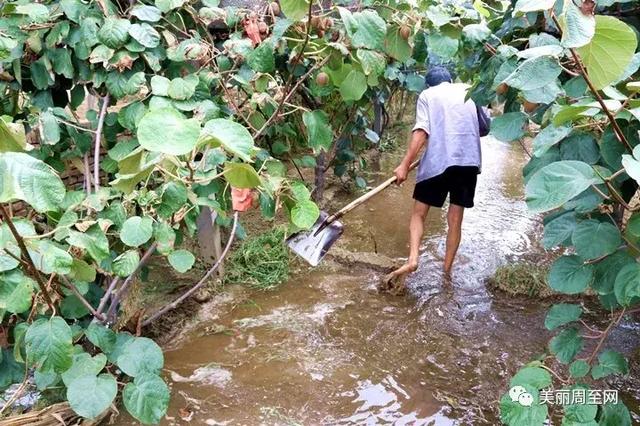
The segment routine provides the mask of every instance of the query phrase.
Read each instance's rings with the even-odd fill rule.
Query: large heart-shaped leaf
[[[623,267],[617,274],[614,285],[614,290],[617,301],[623,306],[628,306],[640,298],[640,264],[634,262]]]
[[[181,249],[171,252],[168,256],[168,260],[171,266],[177,271],[181,273],[187,272],[193,265],[195,261],[194,255],[188,250]]]
[[[67,398],[72,409],[78,414],[88,419],[92,419],[97,417],[110,407],[116,396],[117,392],[117,383],[115,378],[110,374],[102,374],[98,376],[88,375],[82,376],[72,381],[69,385],[67,391]]]
[[[590,79],[597,89],[601,89],[615,81],[622,75],[633,58],[637,45],[636,35],[632,28],[617,18],[610,16],[596,15],[595,19],[596,23],[595,33],[590,43],[582,47],[578,51],[585,65]]]
[[[543,167],[532,175],[525,186],[526,199],[529,209],[535,212],[545,212],[561,206],[568,201],[580,194],[592,185],[601,182],[589,164],[577,161],[557,161]]]
[[[207,143],[213,146],[221,146],[230,153],[237,156],[244,161],[250,162],[254,147],[254,142],[253,138],[247,129],[239,123],[226,119],[219,118],[207,121],[205,124],[200,139],[200,143]]]
[[[227,163],[223,172],[226,180],[234,187],[239,188],[257,188],[260,184],[260,177],[251,165],[242,163]]]
[[[162,368],[164,364],[164,359],[162,351],[158,345],[153,340],[143,337],[135,337],[127,342],[122,349],[117,359],[117,365],[124,373],[132,377],[136,376],[143,373],[150,373],[157,374]]]
[[[524,135],[525,131],[524,127],[528,121],[527,115],[521,112],[509,112],[495,118],[491,121],[490,135],[503,142],[509,142],[520,139]]]
[[[124,45],[129,36],[128,32],[131,24],[128,20],[124,19],[110,18],[106,18],[98,33],[98,40],[105,45],[111,48],[116,49]]]
[[[557,359],[563,364],[567,364],[572,361],[575,356],[580,352],[583,346],[583,339],[577,328],[570,328],[561,332],[550,341],[549,346],[550,351],[555,354]]]
[[[14,152],[0,153],[0,203],[4,203],[19,200],[27,202],[38,212],[52,211],[58,209],[65,195],[65,186],[52,167],[45,163],[24,153]]]
[[[84,376],[95,376],[100,373],[105,366],[107,361],[106,355],[99,353],[92,357],[91,355],[85,352],[81,352],[73,356],[73,364],[69,369],[61,374],[61,378],[66,386],[70,386],[72,382]]]
[[[158,424],[164,416],[169,405],[170,393],[168,387],[160,377],[154,374],[145,373],[138,376],[131,382],[126,385],[123,391],[123,402],[128,412],[139,421],[145,424]]]
[[[35,365],[37,369],[44,371],[52,370],[58,372],[62,372],[68,369],[72,364],[73,347],[72,340],[72,333],[71,329],[64,319],[57,316],[49,318],[41,318],[32,323],[27,330],[25,337],[25,344],[27,359],[30,364]]]
[[[520,64],[512,74],[507,77],[503,82],[510,86],[522,90],[532,90],[544,87],[555,81],[562,71],[557,58],[550,56],[539,56],[526,60]]]
[[[590,219],[578,223],[573,233],[572,241],[578,255],[587,260],[599,258],[615,252],[622,243],[622,238],[620,232],[616,226],[609,222],[602,222],[594,219]]]
[[[575,294],[583,292],[593,280],[593,266],[589,264],[585,264],[579,256],[571,255],[569,256],[562,256],[555,261],[550,269],[548,279],[550,287],[557,291],[568,294]]]
[[[151,238],[153,231],[153,220],[149,217],[144,217],[134,216],[127,219],[124,223],[120,234],[120,238],[122,242],[131,247],[137,247],[147,242]]]
[[[143,116],[138,125],[137,134],[140,145],[146,149],[153,152],[159,152],[172,155],[182,155],[188,153],[196,146],[200,132],[200,123],[195,119],[187,119],[179,112],[171,108],[160,108],[148,112]]]
[[[552,306],[545,319],[545,326],[548,330],[552,330],[558,327],[578,320],[582,313],[581,305],[561,303]]]

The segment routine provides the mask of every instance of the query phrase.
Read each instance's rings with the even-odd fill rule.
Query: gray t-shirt
[[[423,129],[428,135],[427,147],[422,157],[418,169],[416,181],[419,182],[440,175],[450,166],[477,166],[480,170],[481,164],[481,152],[478,119],[476,105],[472,100],[465,101],[466,94],[469,86],[461,83],[450,83],[446,82],[424,90],[420,95],[417,103],[416,114],[416,123],[412,130]]]

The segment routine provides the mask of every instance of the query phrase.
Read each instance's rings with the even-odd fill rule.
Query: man
[[[443,268],[446,274],[450,273],[461,238],[461,227],[465,208],[473,207],[477,176],[480,172],[481,158],[479,115],[481,120],[488,120],[483,110],[478,108],[472,100],[465,101],[468,85],[453,83],[451,75],[445,67],[435,67],[430,70],[426,77],[427,89],[420,94],[416,110],[416,121],[406,155],[394,172],[399,185],[406,180],[410,165],[425,144],[426,148],[418,167],[416,183],[413,195],[415,200],[410,221],[410,251],[408,261],[388,276],[386,281],[401,279],[418,268],[419,246],[423,235],[424,221],[431,207],[441,208],[449,194],[450,202],[447,214],[448,229],[445,256]]]

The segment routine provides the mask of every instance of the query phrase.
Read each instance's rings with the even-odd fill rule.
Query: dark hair
[[[425,83],[427,87],[431,87],[436,86],[444,82],[452,82],[452,77],[450,73],[447,68],[440,66],[436,66],[431,68],[430,68],[425,78]]]

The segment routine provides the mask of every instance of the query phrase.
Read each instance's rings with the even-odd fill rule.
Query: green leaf
[[[34,296],[35,283],[32,279],[26,276],[19,270],[14,270],[0,274],[0,309],[9,312],[17,314],[25,312],[31,308],[33,294]]]
[[[602,406],[599,422],[599,426],[631,426],[632,422],[630,412],[623,402],[619,402],[616,404],[609,403]]]
[[[470,24],[463,27],[463,34],[466,40],[477,43],[481,43],[488,39],[491,36],[492,32],[485,23],[473,23],[475,24]]]
[[[150,25],[146,23],[140,24],[134,24],[129,27],[128,32],[130,36],[143,46],[150,48],[154,48],[158,46],[160,42],[160,34]]]
[[[589,264],[584,264],[582,259],[579,256],[573,255],[559,257],[553,264],[549,272],[548,280],[551,288],[559,292],[567,294],[575,294],[583,292],[593,280],[593,266]]]
[[[53,69],[56,74],[62,75],[69,79],[73,79],[74,75],[74,68],[72,63],[71,54],[71,50],[64,48],[58,48],[53,51],[51,58],[53,65]]]
[[[535,366],[528,366],[519,370],[509,383],[511,387],[518,385],[524,386],[528,385],[537,389],[542,389],[551,386],[552,382],[550,373],[545,369]]]
[[[553,248],[565,244],[572,236],[577,224],[575,212],[567,212],[547,222],[544,227],[543,244],[546,249]]]
[[[166,413],[169,404],[170,394],[169,390],[164,382],[159,376],[152,374],[141,374],[135,378],[133,382],[128,383],[123,390],[123,402],[128,412],[139,421],[145,424],[159,424]]]
[[[117,391],[117,383],[115,378],[110,374],[102,374],[98,376],[83,376],[71,382],[67,390],[67,399],[72,409],[78,414],[86,418],[91,419],[95,418],[108,409],[116,397]]]
[[[42,131],[42,138],[44,143],[50,145],[54,145],[60,141],[60,127],[54,115],[50,111],[46,111],[41,113],[39,118]]]
[[[137,250],[128,250],[116,257],[113,262],[112,267],[113,272],[117,275],[121,277],[126,277],[132,274],[135,270],[140,260],[139,254]]]
[[[564,364],[567,364],[572,361],[575,356],[580,352],[583,346],[583,338],[579,333],[577,328],[570,328],[562,331],[550,341],[549,346],[550,351],[555,354],[558,361]]]
[[[384,40],[384,49],[388,55],[400,62],[405,62],[411,58],[412,52],[412,48],[408,40],[405,40],[400,33],[400,27],[394,26],[389,29]]]
[[[157,8],[161,10],[162,12],[166,13],[172,10],[180,7],[184,4],[186,0],[155,0],[155,4]]]
[[[36,88],[40,90],[44,90],[51,86],[54,82],[50,73],[50,64],[46,57],[43,56],[39,59],[31,63],[30,68],[31,79],[33,84]]]
[[[548,330],[552,330],[558,327],[578,320],[582,313],[581,305],[561,303],[553,305],[547,314],[545,320],[545,326]]]
[[[109,61],[114,55],[115,51],[104,45],[100,44],[96,46],[91,52],[89,56],[89,63],[96,64],[100,63],[104,65],[107,65]]]
[[[548,412],[548,406],[540,403],[538,390],[531,386],[525,385],[524,387],[527,393],[529,393],[533,399],[531,406],[525,406],[517,401],[513,401],[508,393],[504,394],[500,400],[500,419],[505,425],[514,426],[542,426],[546,420]]]
[[[85,249],[94,260],[99,263],[103,260],[109,257],[109,242],[104,233],[100,228],[98,224],[94,224],[84,233],[82,233],[77,231],[71,230],[67,241],[70,245]]]
[[[49,17],[49,10],[45,5],[33,2],[29,2],[31,3],[21,4],[15,6],[15,14],[23,14],[28,16],[31,23],[42,23],[47,21]]]
[[[183,78],[176,78],[170,81],[169,86],[168,84],[167,94],[170,98],[178,100],[185,100],[189,99],[194,95],[197,85],[199,81],[198,78],[194,78],[193,76],[189,76],[192,78],[187,77]]]
[[[622,157],[621,164],[629,176],[638,182],[640,182],[640,144],[633,149],[633,156],[628,154],[623,154]],[[619,152],[624,152],[623,150]]]
[[[581,47],[589,43],[592,39],[595,33],[596,23],[594,16],[589,14],[585,14],[573,3],[565,2],[565,11],[561,18],[561,25],[563,30],[562,37],[562,45],[567,48],[576,48]]]
[[[135,337],[123,345],[122,350],[117,359],[117,365],[127,376],[135,377],[140,374],[147,373],[157,374],[162,368],[164,364],[164,359],[162,351],[158,345],[153,340],[143,337]]]
[[[168,256],[168,260],[172,267],[177,271],[181,273],[184,273],[191,269],[195,261],[194,255],[188,250],[181,249],[171,252]]]
[[[539,56],[524,61],[503,82],[508,85],[517,89],[524,90],[532,90],[544,87],[555,81],[562,71],[557,58],[550,56]]]
[[[550,9],[554,6],[555,0],[518,0],[514,8],[514,13],[525,13],[541,11],[545,11]]]
[[[381,54],[377,52],[371,50],[363,49],[357,49],[357,57],[360,62],[363,69],[365,75],[373,75],[378,76],[384,73],[386,66],[386,58]]]
[[[572,362],[569,368],[570,375],[574,378],[581,378],[585,376],[589,372],[590,366],[586,361],[582,360],[577,360]]]
[[[250,53],[247,58],[247,63],[254,71],[264,73],[271,73],[275,68],[275,58],[273,48],[273,46],[270,42],[266,41],[259,45],[252,51]]]
[[[19,152],[24,151],[27,146],[25,130],[22,124],[7,122],[0,116],[0,153],[5,152]]]
[[[126,42],[129,36],[128,32],[131,25],[129,21],[125,19],[110,18],[106,18],[102,26],[98,32],[98,37],[99,41],[108,47],[114,49],[122,47]]]
[[[8,202],[19,200],[27,202],[38,212],[43,212],[57,210],[65,195],[65,187],[53,168],[41,161],[23,153],[13,152],[0,153],[0,202]]]
[[[543,167],[534,173],[528,181],[525,188],[526,199],[529,210],[536,212],[545,212],[559,207],[580,194],[594,184],[600,183],[600,179],[595,174],[592,168],[586,163],[575,161],[557,161]]]
[[[116,333],[112,330],[96,322],[91,322],[85,331],[85,335],[90,342],[104,352],[108,354],[114,349],[116,342]]]
[[[317,205],[313,201],[309,200],[303,200],[298,202],[297,202],[291,211],[291,220],[293,224],[300,228],[305,229],[310,229],[318,219],[320,212]]]
[[[171,80],[163,76],[155,75],[151,77],[150,82],[153,94],[159,96],[169,96],[168,91]]]
[[[154,238],[157,244],[157,248],[158,252],[164,255],[168,255],[173,249],[176,237],[175,232],[169,224],[165,222],[160,222],[155,225],[154,231]]]
[[[628,25],[614,17],[599,15],[595,16],[596,25],[595,34],[590,43],[582,47],[578,51],[586,67],[589,77],[596,89],[601,89],[618,79],[622,75],[633,58],[637,45],[636,33]]]
[[[522,138],[525,132],[524,128],[528,121],[527,115],[521,112],[509,112],[495,118],[491,122],[491,129],[490,133],[497,139],[503,142],[510,142]]]
[[[317,153],[323,150],[327,152],[330,150],[333,142],[333,134],[332,129],[329,123],[329,119],[326,113],[321,110],[316,110],[314,111],[308,111],[303,113],[303,121],[307,130],[307,144]]]
[[[429,20],[434,26],[438,28],[443,26],[451,22],[454,18],[449,15],[442,5],[430,5],[427,9],[425,14]]]
[[[541,130],[533,140],[533,154],[538,158],[548,151],[548,149],[560,142],[572,132],[572,128],[568,126],[556,126],[550,123],[548,126]]]
[[[62,372],[68,369],[72,364],[73,349],[71,329],[64,319],[58,316],[54,316],[50,318],[42,318],[37,320],[30,325],[25,336],[25,345],[28,363],[34,365],[38,370],[45,371],[52,370],[58,372]]]
[[[218,118],[209,121],[205,123],[200,140],[201,143],[211,144],[213,147],[222,146],[228,152],[247,162],[251,161],[251,157],[255,147],[253,138],[247,129],[242,125],[236,122],[226,119]]]
[[[122,108],[118,113],[118,123],[124,127],[130,130],[135,131],[139,123],[144,115],[146,114],[147,110],[146,106],[141,101],[136,101]]]
[[[282,12],[288,18],[294,21],[299,21],[306,17],[308,12],[309,6],[309,1],[303,0],[280,0],[280,4]]]
[[[254,188],[260,186],[260,178],[255,170],[251,165],[242,163],[226,163],[223,174],[228,183],[234,187],[239,188]]]
[[[564,160],[572,160],[581,161],[590,164],[596,164],[600,158],[599,146],[594,138],[591,134],[584,132],[578,132],[569,136],[561,143],[560,148],[561,158]]]
[[[347,34],[351,40],[352,46],[356,48],[363,47],[382,51],[387,30],[385,21],[380,17],[376,11],[369,9],[360,12],[356,12],[352,14],[349,10],[342,7],[338,7],[339,12],[342,19],[345,24]]]
[[[73,381],[84,376],[95,376],[101,372],[106,365],[107,359],[105,355],[100,353],[93,357],[89,354],[85,352],[81,352],[73,356],[73,363],[71,367],[60,375],[66,387],[70,385]]]
[[[615,351],[607,349],[598,355],[598,364],[592,368],[592,377],[596,380],[606,377],[612,374],[620,374],[625,375],[629,373],[628,363],[623,355]]]
[[[614,285],[614,290],[617,301],[623,306],[629,306],[640,297],[640,264],[635,262],[624,266],[618,273]]]
[[[577,254],[585,260],[595,259],[615,252],[622,243],[621,235],[617,227],[609,222],[601,222],[594,219],[590,219],[578,223],[572,237],[572,241],[576,249]]]
[[[30,256],[38,270],[46,274],[56,273],[59,274],[70,274],[73,263],[73,258],[66,250],[59,247],[51,241],[47,240],[35,240],[33,241],[28,241],[26,245]]]
[[[141,146],[146,149],[153,152],[159,152],[172,155],[182,155],[188,153],[196,146],[200,132],[200,123],[195,119],[185,119],[181,113],[171,108],[160,108],[146,113],[139,122],[137,132],[138,140]],[[158,135],[162,135],[161,139]]]
[[[599,407],[595,404],[581,403],[576,403],[572,404],[564,405],[564,411],[563,426],[569,426],[596,425],[594,420]],[[582,384],[578,384],[564,390],[576,391],[580,389],[583,390],[586,396],[588,391],[588,386]]]
[[[627,265],[636,263],[635,259],[626,251],[621,250],[607,257],[596,264],[595,277],[592,288],[600,294],[609,294],[613,292],[617,274]]]
[[[124,222],[120,234],[120,238],[123,243],[131,247],[137,247],[147,242],[152,237],[153,229],[153,220],[149,217],[145,216],[145,217],[134,216],[129,218]]]
[[[154,6],[144,5],[139,5],[134,7],[131,11],[131,15],[136,17],[141,20],[151,22],[157,22],[161,19],[162,15],[160,10]]]
[[[437,58],[442,62],[446,62],[452,59],[458,51],[459,43],[458,39],[452,38],[439,33],[430,33],[427,37],[427,48],[429,56]]]
[[[340,85],[339,90],[344,101],[356,101],[362,98],[367,89],[367,83],[366,76],[362,72],[355,70],[351,70]]]
[[[24,379],[25,369],[24,364],[16,361],[13,352],[7,348],[0,348],[0,391],[4,391],[6,388],[15,383],[19,383]]]

